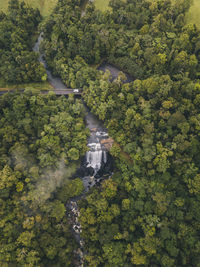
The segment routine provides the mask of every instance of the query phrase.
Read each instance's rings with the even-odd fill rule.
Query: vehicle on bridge
[[[79,89],[73,89],[73,93],[79,93]]]

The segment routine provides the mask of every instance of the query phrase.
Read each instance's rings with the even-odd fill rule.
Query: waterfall
[[[95,173],[95,175],[100,168],[101,168],[103,152],[100,143],[89,143],[88,146],[90,149],[90,151],[87,151],[86,155],[87,167],[92,167],[94,169]]]
[[[89,151],[86,153],[87,163],[88,161],[87,167],[92,167],[95,171],[96,172],[101,168],[102,156],[102,151]]]

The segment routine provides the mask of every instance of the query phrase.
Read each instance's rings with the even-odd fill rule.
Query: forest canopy
[[[34,9],[26,6],[24,2],[20,2],[17,0],[10,0],[7,15],[0,10],[0,79],[7,83],[13,83],[17,84],[22,83],[35,82],[46,81],[47,77],[46,72],[43,65],[38,62],[38,54],[32,51],[33,46],[34,42],[34,38],[37,33],[37,28],[42,18],[38,9]]]
[[[52,16],[47,22],[44,31],[45,39],[43,45],[47,61],[55,74],[60,76],[67,85],[76,86],[81,80],[84,87],[84,99],[93,112],[104,122],[116,143],[110,151],[116,159],[116,167],[114,176],[102,185],[101,189],[95,189],[81,204],[81,222],[87,253],[85,257],[87,266],[168,266],[199,266],[200,254],[199,226],[200,218],[199,208],[200,192],[199,145],[199,93],[200,83],[199,79],[200,67],[200,32],[195,24],[186,24],[185,16],[192,2],[187,0],[171,1],[149,1],[129,0],[125,1],[111,0],[109,12],[99,12],[92,3],[87,5],[84,16],[81,12],[81,2],[66,0],[60,1]],[[124,83],[125,78],[122,73],[111,83],[109,73],[95,75],[95,79],[91,76],[82,74],[85,69],[98,72],[93,68],[103,61],[112,64],[132,76],[133,82]],[[76,70],[77,62],[82,65]],[[124,152],[129,159],[123,157]],[[87,76],[85,80],[80,79]]]
[[[57,97],[53,92],[46,95],[42,95],[38,92],[28,89],[23,93],[19,92],[2,95],[0,99],[0,112],[1,116],[0,123],[0,204],[1,208],[0,231],[1,238],[0,243],[1,252],[0,261],[1,266],[43,266],[72,266],[73,258],[73,252],[77,245],[73,239],[66,213],[65,204],[69,198],[80,194],[83,189],[82,181],[79,179],[70,180],[79,165],[79,160],[85,153],[87,149],[86,145],[86,141],[88,133],[85,127],[83,119],[84,115],[84,108],[80,101],[71,98],[68,100],[64,97]]]
[[[85,266],[96,267],[134,266],[169,267],[179,266],[192,267],[200,267],[200,174],[199,157],[200,141],[199,133],[200,125],[200,31],[196,24],[186,24],[186,15],[193,1],[187,0],[142,0],[111,0],[109,11],[102,12],[96,9],[94,3],[89,2],[83,11],[83,0],[59,0],[52,14],[42,25],[44,38],[42,47],[48,67],[54,75],[59,76],[69,88],[83,88],[83,98],[90,110],[102,120],[115,141],[110,151],[116,162],[114,175],[92,190],[79,204],[81,225],[85,252]],[[53,94],[43,95],[28,90],[23,94],[19,93],[6,95],[0,98],[1,125],[0,132],[1,210],[2,214],[0,223],[2,256],[0,260],[7,267],[10,263],[22,266],[72,266],[73,251],[76,245],[70,232],[64,204],[69,198],[82,192],[83,188],[80,179],[69,180],[77,165],[77,161],[85,154],[87,134],[84,123],[84,108],[80,101],[72,99],[58,98]],[[13,64],[18,57],[13,59],[13,49],[18,43],[15,38],[12,45],[10,39],[15,22],[11,15],[1,13],[0,28],[4,34],[8,21],[10,26],[7,40],[5,35],[0,45],[3,57],[8,57],[14,70],[8,73],[0,65],[0,73],[9,79],[17,71],[16,78],[19,74]],[[36,10],[35,17],[21,3],[14,7],[14,1],[11,1],[11,11],[22,15],[26,9],[32,23],[23,24],[24,33],[29,26],[31,37],[35,32],[33,25],[37,26],[41,19]],[[122,70],[116,79],[112,80],[108,71],[104,73],[97,69],[102,62],[110,63]],[[30,52],[31,46],[27,38],[20,52],[28,50],[36,61],[36,54]],[[132,77],[132,82],[127,82],[124,72]],[[10,47],[6,50],[6,39]]]

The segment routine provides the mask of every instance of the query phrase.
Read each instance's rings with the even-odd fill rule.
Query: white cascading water
[[[90,151],[87,151],[86,155],[87,167],[92,167],[94,170],[94,174],[98,173],[97,172],[101,167],[103,152],[100,143],[92,143],[88,144]],[[105,158],[104,161],[105,163]]]

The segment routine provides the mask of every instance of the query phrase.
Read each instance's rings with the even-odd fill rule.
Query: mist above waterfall
[[[58,165],[58,166],[59,167],[54,170],[48,170],[42,174],[35,186],[35,189],[31,191],[29,195],[29,199],[33,202],[33,204],[39,205],[43,204],[46,200],[50,198],[52,193],[56,191],[56,189],[60,187],[64,180],[69,179],[75,171],[76,169],[76,164],[70,164],[67,167],[61,159]]]

